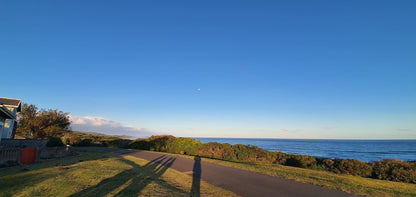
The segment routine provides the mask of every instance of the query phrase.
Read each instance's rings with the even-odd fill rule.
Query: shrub
[[[328,171],[332,171],[334,168],[335,161],[333,159],[323,158],[317,158],[317,166],[318,164],[319,168],[321,168]]]
[[[286,165],[287,157],[288,159],[288,154],[281,152],[274,152],[273,155],[274,158],[273,163],[281,164],[282,165]]]
[[[134,149],[146,150],[150,150],[150,143],[146,140],[142,139],[138,139],[130,143],[128,147]]]
[[[167,148],[167,152],[174,153],[184,154],[191,155],[197,155],[202,144],[200,141],[190,138],[170,138],[167,143],[166,148]]]
[[[81,142],[81,138],[77,135],[70,133],[65,134],[62,138],[61,136],[61,139],[65,144],[73,145],[71,146],[76,146]]]
[[[102,141],[103,144],[108,147],[115,148],[128,148],[129,146],[129,142],[130,144],[131,140],[121,139],[116,139],[112,140]]]
[[[47,143],[46,145],[47,147],[51,147],[64,146],[63,142],[62,142],[61,138],[53,137],[54,138],[50,138]]]
[[[226,157],[225,155],[232,155],[232,146],[229,144],[223,144],[215,142],[208,142],[210,143],[206,143],[201,146],[198,152],[199,154],[199,156],[201,156],[218,159],[223,159],[224,157],[228,159],[228,160],[232,160],[236,158],[234,157]]]
[[[372,177],[377,179],[395,181],[399,182],[416,183],[416,165],[415,163],[407,162],[395,159],[383,159],[385,160],[378,161],[373,163],[373,166]]]
[[[160,136],[152,136],[148,138],[148,141],[150,146],[150,150],[154,151],[167,152],[167,147],[168,141],[175,138],[174,136],[168,135],[162,135]]]
[[[339,162],[336,162],[334,167],[337,172],[343,174],[355,175],[357,176],[368,177],[371,175],[372,171],[372,166],[365,162],[353,159],[345,159],[347,160],[341,159],[343,160],[336,160]]]
[[[316,164],[316,158],[312,156],[305,155],[301,155],[289,154],[289,155],[286,161],[285,165],[291,166],[300,167],[304,168],[309,167]]]
[[[76,145],[79,146],[92,146],[93,144],[93,140],[91,139],[83,139]]]
[[[233,145],[232,148],[236,156],[236,159],[239,161],[246,161],[250,162],[252,161],[256,161],[256,155],[254,150],[253,152],[253,148],[256,146],[249,145],[235,144],[237,145]]]

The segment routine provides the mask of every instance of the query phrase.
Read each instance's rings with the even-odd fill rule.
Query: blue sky
[[[113,134],[117,133],[135,136],[144,136],[152,134],[171,134],[176,136],[286,138],[416,139],[416,21],[415,1],[196,1],[30,1],[24,2],[0,1],[0,67],[2,71],[1,97],[21,98],[24,102],[35,104],[42,108],[56,108],[72,114],[75,128]]]

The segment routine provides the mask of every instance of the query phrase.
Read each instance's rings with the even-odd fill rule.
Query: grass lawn
[[[280,164],[268,164],[257,162],[244,163],[223,161],[221,160],[202,158],[202,161],[204,161],[235,168],[247,170],[272,176],[275,176],[294,180],[301,182],[308,183],[350,193],[368,196],[416,196],[416,184],[404,183],[373,179],[356,176],[346,175],[340,175],[330,172],[279,165]],[[192,159],[193,157],[184,155],[165,153],[161,154],[166,154],[184,157]]]
[[[237,196],[233,193],[222,189],[209,184],[203,181],[197,180],[190,176],[169,168],[141,159],[130,156],[122,156],[110,153],[76,150],[81,154],[78,156],[73,156],[58,160],[43,162],[43,163],[14,167],[6,169],[0,169],[0,196],[200,196]],[[171,161],[162,157],[158,160],[168,165]]]

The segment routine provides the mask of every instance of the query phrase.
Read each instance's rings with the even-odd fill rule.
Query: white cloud
[[[148,129],[129,125],[123,125],[122,123],[101,117],[95,117],[85,116],[87,117],[70,116],[72,130],[76,131],[95,132],[110,135],[123,135],[130,136],[134,138],[143,137],[148,137],[156,133]]]

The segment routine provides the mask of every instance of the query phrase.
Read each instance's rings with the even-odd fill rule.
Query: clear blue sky
[[[416,1],[285,1],[67,1],[36,1],[18,2],[9,0],[0,2],[0,63],[2,84],[0,88],[1,97],[21,98],[24,102],[35,104],[42,108],[57,108],[81,119],[85,117],[101,117],[118,125],[144,128],[148,131],[179,136],[284,138],[348,138],[383,139],[387,138],[416,139]]]

